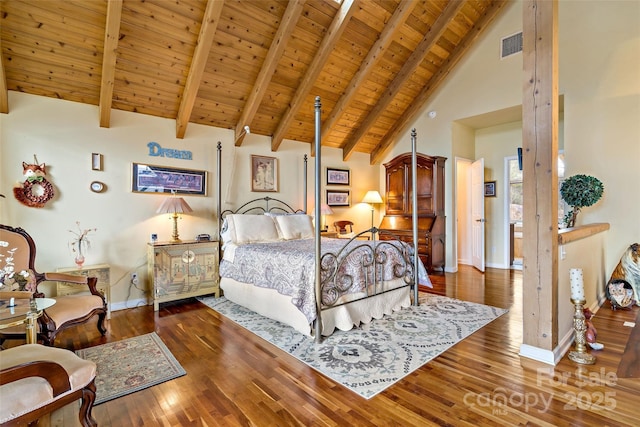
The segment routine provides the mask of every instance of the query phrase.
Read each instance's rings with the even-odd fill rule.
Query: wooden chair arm
[[[69,283],[87,285],[92,295],[102,296],[101,292],[97,290],[97,277],[89,277],[81,275],[77,275],[62,273],[44,273],[45,280],[50,281],[57,281]]]
[[[64,273],[55,273],[52,272],[48,273],[44,273],[45,280],[50,281],[57,281],[71,283],[83,284],[87,284],[88,280],[87,276],[80,275],[76,275]]]
[[[48,381],[51,385],[53,389],[53,396],[56,397],[61,394],[70,390],[71,388],[68,374],[64,368],[59,364],[51,361],[34,361],[3,369],[0,373],[0,385],[4,385],[15,381],[29,377],[40,377]]]

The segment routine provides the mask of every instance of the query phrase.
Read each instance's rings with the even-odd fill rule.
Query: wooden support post
[[[558,344],[557,308],[558,304],[557,290],[558,282],[557,264],[558,234],[558,201],[557,166],[558,142],[558,0],[526,0],[523,5],[523,65],[524,69],[523,96],[523,190],[524,194],[523,219],[523,343],[520,354],[552,365],[556,363],[554,351]]]

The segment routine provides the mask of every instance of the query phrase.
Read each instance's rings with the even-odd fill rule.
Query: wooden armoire
[[[429,273],[439,270],[444,271],[445,262],[446,224],[444,201],[444,164],[447,158],[438,156],[430,156],[417,153],[417,183],[416,187],[418,208],[418,240],[417,249],[420,257]],[[385,214],[379,227],[382,230],[391,231],[405,241],[413,243],[412,220],[413,209],[412,182],[412,153],[405,153],[396,157],[384,165],[386,169]]]

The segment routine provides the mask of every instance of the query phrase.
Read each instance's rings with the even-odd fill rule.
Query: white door
[[[472,163],[471,168],[471,199],[472,243],[472,265],[479,270],[485,272],[485,216],[484,193],[484,159],[482,158]]]

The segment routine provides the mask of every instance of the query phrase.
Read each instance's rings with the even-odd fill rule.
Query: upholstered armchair
[[[46,309],[38,319],[39,329],[38,337],[48,346],[53,346],[55,337],[63,330],[76,325],[86,323],[94,316],[98,316],[97,327],[102,336],[107,332],[104,323],[107,312],[107,305],[103,294],[96,289],[97,278],[59,273],[40,273],[35,270],[36,245],[30,235],[22,228],[16,228],[0,224],[0,279],[4,284],[0,291],[25,290],[33,292],[35,297],[44,297],[43,293],[38,290],[38,285],[45,281],[60,281],[83,287],[87,291],[80,294],[61,296],[55,296],[56,304]],[[25,327],[16,327],[0,330],[0,344],[7,339],[24,339],[26,335]],[[17,275],[23,276],[25,283],[14,282]]]
[[[29,425],[48,413],[65,406],[77,400],[82,399],[79,415],[80,424],[85,427],[98,426],[91,414],[95,398],[96,386],[95,388],[96,365],[93,361],[83,360],[70,350],[48,347],[38,344],[25,344],[1,351],[0,359],[0,425],[4,427]]]

